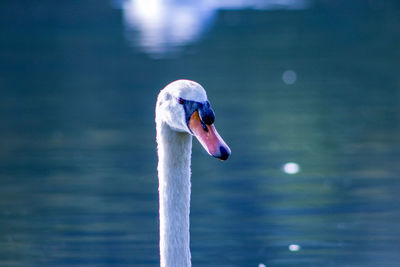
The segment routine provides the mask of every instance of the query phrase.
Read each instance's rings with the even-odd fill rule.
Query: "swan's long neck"
[[[158,165],[159,187],[159,201],[160,231],[160,262],[161,267],[187,267],[191,266],[191,258],[189,245],[190,241],[189,226],[190,196],[191,185],[190,178],[191,173],[190,168],[192,144],[192,139],[191,135],[174,131],[167,125],[161,122],[157,124],[157,132],[158,154],[159,160]]]

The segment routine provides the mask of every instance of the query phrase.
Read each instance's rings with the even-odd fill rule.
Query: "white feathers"
[[[156,120],[158,151],[159,162],[158,162],[160,217],[160,265],[163,267],[187,267],[191,266],[189,222],[190,202],[190,177],[191,173],[190,169],[192,142],[192,137],[188,128],[187,128],[184,110],[179,102],[179,98],[197,101],[206,101],[207,97],[204,89],[198,83],[187,80],[178,80],[166,86],[159,94],[156,106]]]
[[[157,126],[162,124],[163,122],[168,124],[173,130],[180,132],[185,132],[190,133],[190,130],[188,129],[184,111],[181,104],[179,104],[179,98],[201,102],[207,101],[207,96],[205,91],[203,87],[199,84],[193,81],[187,80],[178,80],[169,84],[163,89],[160,92],[157,99],[156,110],[156,120]]]
[[[207,101],[207,97],[206,93],[204,89],[201,85],[194,81],[182,79],[183,80],[178,80],[173,82],[169,84],[162,90],[163,92],[167,92],[176,97],[180,97],[187,100],[197,101],[198,102],[202,102]]]

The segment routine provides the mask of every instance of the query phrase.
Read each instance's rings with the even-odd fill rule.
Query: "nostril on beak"
[[[220,147],[220,156],[218,158],[222,160],[227,160],[230,154],[226,149],[225,147],[221,146]]]

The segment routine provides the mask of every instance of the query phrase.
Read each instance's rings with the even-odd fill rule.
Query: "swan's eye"
[[[205,132],[208,132],[208,129],[205,123],[201,120],[200,120],[202,127]]]
[[[184,104],[185,102],[185,100],[181,98],[178,99],[179,104]]]

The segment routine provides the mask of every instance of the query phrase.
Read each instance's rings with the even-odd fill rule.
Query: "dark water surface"
[[[191,245],[193,266],[370,266],[398,266],[400,259],[400,8],[397,1],[352,1],[332,1],[310,2],[307,8],[288,10],[219,9],[198,38],[173,48],[170,54],[150,54],[135,38],[141,35],[124,27],[122,11],[106,1],[1,1],[0,6],[0,266],[63,266],[67,265],[108,266],[156,266],[158,262],[158,202],[154,116],[154,105],[159,89],[179,77],[199,81],[206,89],[217,116],[216,126],[233,151],[232,156],[225,164],[207,156],[195,140],[192,167]],[[294,174],[285,173],[282,168],[288,162],[296,162],[301,170]]]

